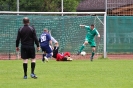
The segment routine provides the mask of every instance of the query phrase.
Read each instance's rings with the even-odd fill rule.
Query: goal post
[[[68,36],[69,42],[65,41],[61,41],[63,46],[69,46],[70,50],[71,49],[73,48],[74,53],[77,49],[74,49],[74,46],[76,44],[83,45],[81,41],[80,44],[78,43],[80,42],[74,41],[75,40],[70,38],[74,38],[76,39],[75,35],[76,36],[80,37],[77,35],[80,33],[75,34],[77,30],[78,30],[79,33],[81,31],[77,29],[79,25],[84,23],[89,25],[92,24],[90,23],[95,21],[92,21],[96,17],[97,20],[99,20],[98,26],[99,28],[99,25],[103,25],[103,32],[101,38],[103,35],[103,42],[102,40],[103,46],[103,50],[102,52],[105,59],[107,57],[106,46],[106,12],[20,12],[4,11],[0,11],[0,20],[4,20],[4,17],[6,18],[7,15],[7,17],[9,16],[13,16],[15,19],[15,16],[18,18],[13,21],[19,21],[16,24],[19,24],[20,23],[20,19],[22,20],[21,18],[25,16],[35,16],[33,17],[32,17],[31,21],[33,20],[35,21],[31,23],[39,23],[37,24],[42,26],[37,26],[42,30],[43,27],[45,27],[52,28],[50,29],[51,31],[52,33],[53,29],[52,31],[51,29],[54,28],[56,29],[56,33],[60,33],[59,29],[58,31],[59,27],[61,27],[60,30],[62,31],[64,28],[65,32],[66,33],[62,34],[59,35],[63,36],[67,36],[65,37],[61,37],[61,39],[61,40],[66,39],[67,39]],[[67,25],[68,28],[69,26],[71,30],[68,30],[63,27],[65,26],[61,26],[62,24],[65,25]],[[34,18],[34,17],[38,18],[39,19],[41,20],[36,21]],[[70,48],[70,46],[73,42],[74,45],[72,46]],[[64,44],[64,42],[67,42],[68,45]],[[43,24],[45,24],[45,26],[42,27]],[[14,23],[15,28],[17,28],[17,25],[16,27]],[[70,33],[72,36],[69,37]],[[48,18],[50,15],[51,17],[48,19]],[[65,31],[69,31],[69,33],[68,33]],[[37,21],[41,21],[40,23]],[[65,47],[62,49],[66,49]],[[83,39],[81,40],[84,40],[84,36]],[[56,14],[57,16],[57,17],[55,16]],[[2,16],[4,16],[3,19]],[[53,15],[54,18],[52,18]],[[100,16],[101,18],[101,19],[99,18]],[[9,21],[8,20],[8,19],[5,20]],[[64,20],[61,19],[65,19],[66,20]],[[10,24],[11,23],[7,24],[10,25]],[[62,21],[61,21],[59,20],[63,20]],[[59,38],[60,38],[60,37],[56,37]],[[63,13],[63,17],[62,15]],[[76,28],[75,26],[76,24]],[[55,26],[59,26],[56,27]],[[80,39],[79,37],[78,39]],[[18,16],[20,17],[17,17]]]

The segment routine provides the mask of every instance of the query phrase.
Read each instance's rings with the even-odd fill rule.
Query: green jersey
[[[92,31],[90,28],[90,26],[85,26],[85,28],[87,31],[86,37],[85,40],[89,42],[94,42],[94,39],[95,35],[99,35],[99,33],[95,27]]]

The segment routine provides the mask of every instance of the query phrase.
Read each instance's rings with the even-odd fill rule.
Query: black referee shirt
[[[39,47],[39,44],[38,39],[36,35],[36,31],[35,31],[34,27],[28,25],[24,25],[24,26],[19,28],[17,37],[16,42],[16,47],[20,46],[19,45],[19,41],[21,40],[21,44],[24,45],[34,46],[34,41],[37,47]]]

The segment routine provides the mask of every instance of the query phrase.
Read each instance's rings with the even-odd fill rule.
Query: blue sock
[[[53,55],[50,53],[49,53],[45,56],[48,58],[49,58]]]

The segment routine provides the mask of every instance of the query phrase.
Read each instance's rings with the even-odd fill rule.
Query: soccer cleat
[[[23,79],[27,79],[27,76],[24,76]]]
[[[90,60],[91,61],[93,61],[93,57],[91,55]]]
[[[46,62],[48,62],[48,58],[45,56],[44,58]]]
[[[37,79],[37,76],[35,74],[31,74],[31,78]]]
[[[78,51],[77,55],[79,55],[81,52]]]

